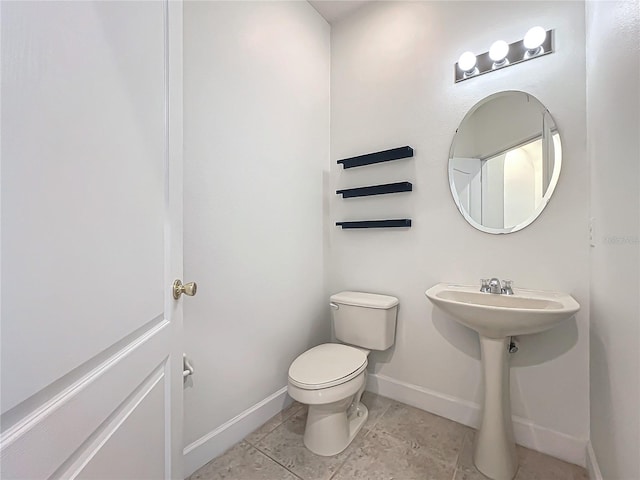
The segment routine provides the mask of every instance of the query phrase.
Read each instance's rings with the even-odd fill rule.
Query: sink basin
[[[568,294],[553,292],[514,288],[514,295],[483,293],[479,291],[479,287],[440,283],[427,290],[426,295],[435,305],[456,318],[462,324],[489,338],[500,338],[541,332],[551,328],[574,315],[581,306]]]
[[[511,416],[509,374],[509,337],[540,332],[551,328],[574,315],[581,307],[569,294],[516,288],[513,295],[481,293],[479,287],[440,283],[424,292],[433,304],[451,315],[460,323],[479,333],[484,384],[484,401],[481,425],[476,435],[473,459],[478,470],[493,480],[513,480],[518,468],[518,463]]]

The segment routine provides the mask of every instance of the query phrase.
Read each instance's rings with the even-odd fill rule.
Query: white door
[[[453,176],[453,183],[457,192],[460,205],[469,216],[478,223],[482,224],[482,189],[481,178],[482,160],[474,158],[453,157],[452,162]]]
[[[4,2],[0,2],[2,54],[1,101],[2,206],[1,389],[0,475],[3,479],[86,478],[160,479],[181,477],[182,367],[181,363],[182,299],[175,302],[170,294],[171,282],[182,274],[181,65],[181,5],[162,2]]]

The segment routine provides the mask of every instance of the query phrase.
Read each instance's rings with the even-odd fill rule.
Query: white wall
[[[607,479],[640,479],[639,447],[640,443],[640,306],[638,296],[640,289],[640,146],[638,134],[640,130],[640,17],[638,1],[625,2],[587,2],[587,132],[591,179],[591,213],[595,220],[594,247],[591,251],[591,325],[590,348],[591,416],[591,440],[603,477]]]
[[[576,2],[372,2],[332,28],[331,127],[331,190],[353,186],[407,180],[415,184],[413,193],[345,200],[333,195],[331,202],[331,221],[409,216],[414,221],[410,230],[331,230],[330,290],[352,289],[392,294],[401,299],[395,349],[370,357],[373,381],[403,388],[425,398],[421,405],[440,404],[440,413],[462,412],[476,411],[483,395],[477,335],[433,308],[423,292],[438,281],[453,281],[479,285],[479,279],[494,276],[514,280],[516,286],[570,292],[583,307],[576,317],[553,330],[521,338],[521,350],[514,356],[511,370],[513,414],[523,418],[518,427],[531,446],[578,463],[583,463],[589,422],[588,367],[589,306],[588,255],[588,167],[585,148],[585,87],[584,4]],[[501,237],[473,230],[458,213],[449,191],[446,164],[451,140],[463,116],[479,99],[502,90],[529,91],[549,109],[563,138],[563,168],[553,200],[533,224],[519,232]],[[453,83],[453,65],[464,50],[486,51],[494,40],[516,41],[534,24],[556,30],[556,53],[458,84]],[[415,158],[345,171],[335,163],[336,159],[407,144],[415,148]]]
[[[185,348],[197,371],[185,388],[185,444],[190,445],[286,385],[288,368],[292,360],[306,349],[330,338],[323,278],[323,183],[329,169],[329,96],[330,48],[329,25],[307,2],[185,2],[184,8],[185,279],[198,281],[198,296],[185,299]]]
[[[543,127],[543,116],[544,112],[536,101],[522,94],[516,95],[511,94],[495,97],[489,102],[478,107],[459,130],[459,139],[470,137],[468,142],[460,147],[456,144],[456,155],[464,157],[485,158],[511,148],[534,137],[542,135]],[[515,117],[521,120],[515,123]]]

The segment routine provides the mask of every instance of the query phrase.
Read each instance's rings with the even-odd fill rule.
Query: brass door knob
[[[197,285],[194,281],[183,285],[179,279],[176,279],[173,284],[173,296],[177,301],[183,293],[189,296],[194,296],[197,291]]]

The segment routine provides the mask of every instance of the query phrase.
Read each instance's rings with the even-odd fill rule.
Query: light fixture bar
[[[538,53],[533,54],[524,46],[524,39],[510,44],[504,65],[494,68],[494,62],[490,57],[488,52],[478,55],[474,73],[465,75],[465,71],[460,68],[457,62],[454,66],[454,73],[455,83],[470,79],[488,73],[512,66],[525,61],[531,60],[553,53],[554,41],[553,29],[546,31],[546,37]]]

